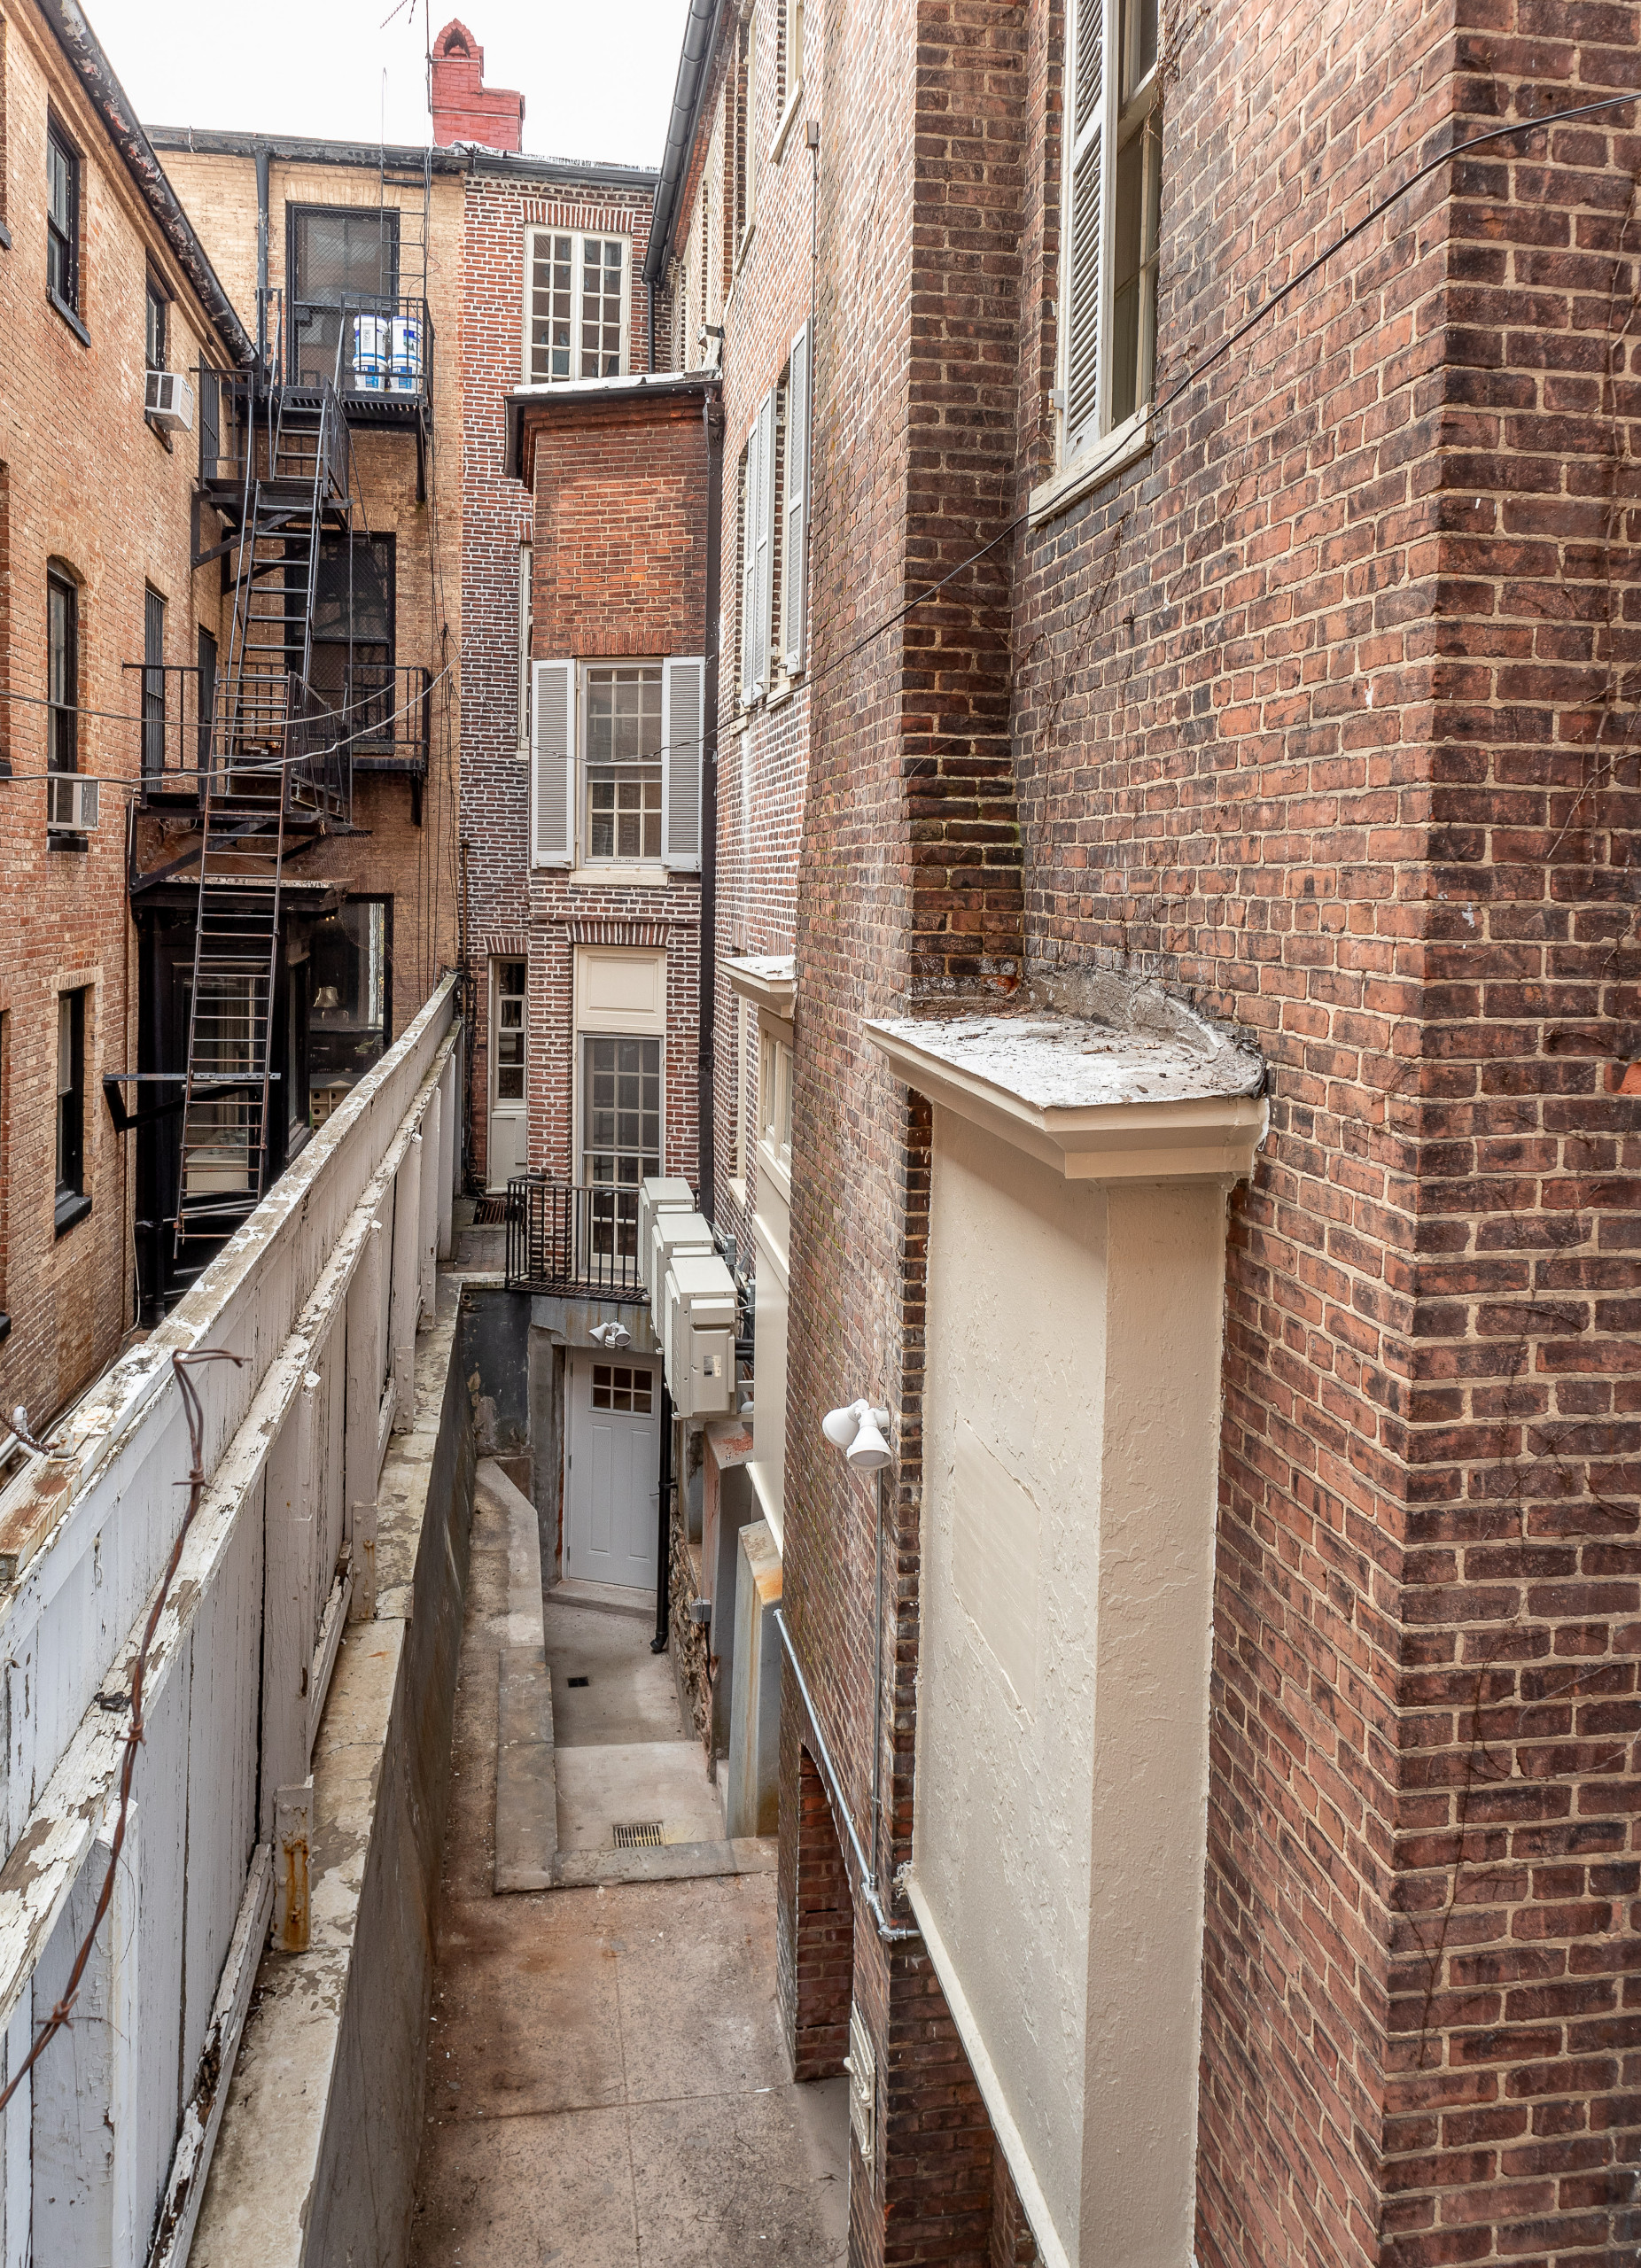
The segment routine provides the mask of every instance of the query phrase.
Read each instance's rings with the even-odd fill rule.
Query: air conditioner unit
[[[665,1332],[661,1339],[668,1385],[677,1415],[686,1419],[723,1415],[734,1408],[735,1298],[734,1280],[723,1262],[712,1254],[674,1254],[665,1280]]]
[[[638,1245],[641,1280],[647,1290],[653,1290],[653,1281],[649,1272],[653,1223],[657,1213],[694,1213],[695,1194],[688,1181],[681,1177],[651,1177],[640,1183],[638,1211]]]
[[[192,390],[185,377],[179,373],[150,369],[146,374],[145,412],[156,425],[165,430],[192,431],[194,417],[194,400]]]
[[[658,1330],[662,1322],[661,1295],[671,1260],[685,1253],[711,1255],[715,1248],[712,1227],[700,1214],[693,1212],[667,1212],[653,1216],[648,1252],[641,1246],[641,1274],[649,1294],[652,1316]]]
[[[47,781],[47,827],[51,832],[85,833],[98,829],[98,781],[67,773],[51,776]]]

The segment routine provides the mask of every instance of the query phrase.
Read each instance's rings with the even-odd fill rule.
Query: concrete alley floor
[[[741,2268],[752,2262],[831,2268],[847,2255],[847,2083],[791,2084],[775,2007],[774,1876],[766,1873],[496,1896],[493,1887],[498,1648],[507,1638],[506,1510],[479,1491],[456,1710],[452,1813],[446,1852],[412,2263],[430,2268]],[[650,1622],[549,1596],[544,1622],[556,1723],[560,1849],[608,1847],[613,1821],[663,1820],[669,1840],[721,1837],[718,1799],[679,1718],[668,1659],[648,1653]]]

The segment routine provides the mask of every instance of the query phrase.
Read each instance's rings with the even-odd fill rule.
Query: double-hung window
[[[587,668],[585,695],[586,761],[584,767],[585,803],[582,819],[583,855],[588,863],[659,861],[661,854],[662,792],[661,757],[663,671],[659,664],[611,664]]]
[[[629,245],[626,237],[541,229],[529,231],[526,249],[525,381],[530,384],[626,375],[628,357],[627,282]]]
[[[86,990],[81,988],[58,995],[57,1074],[57,1115],[55,1226],[59,1234],[91,1209],[86,1192],[85,1153],[85,1015]]]
[[[1076,0],[1069,39],[1069,72],[1064,196],[1067,254],[1062,282],[1062,455],[1065,462],[1142,416],[1154,397],[1163,125],[1159,64],[1159,0]]]
[[[742,461],[740,484],[740,686],[743,706],[749,706],[772,690],[782,669],[789,676],[803,666],[805,654],[812,338],[807,323],[792,341],[787,368],[758,410]]]
[[[48,769],[58,773],[74,773],[78,768],[78,716],[79,629],[77,586],[66,574],[51,569],[47,579],[47,668]]]
[[[699,656],[651,660],[534,661],[531,665],[532,789],[532,864],[598,871],[640,866],[697,870],[700,861],[700,796],[704,665]]]
[[[47,281],[49,292],[62,311],[77,319],[80,314],[80,299],[82,160],[80,153],[53,117],[47,124]]]

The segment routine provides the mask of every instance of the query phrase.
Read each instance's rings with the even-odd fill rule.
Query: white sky
[[[432,137],[424,93],[428,7],[433,36],[458,12],[484,49],[486,82],[521,89],[525,97],[525,148],[536,154],[658,167],[685,23],[687,0],[626,0],[618,14],[578,0],[408,0],[384,27],[393,0],[276,0],[268,7],[198,0],[85,0],[92,27],[144,122],[373,141],[384,133],[388,141],[421,145]]]

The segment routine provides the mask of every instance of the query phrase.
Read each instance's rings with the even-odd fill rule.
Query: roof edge
[[[393,144],[232,129],[152,125],[144,129],[157,149],[204,154],[252,157],[263,153],[277,160],[338,165],[375,171],[383,165],[393,170],[418,171],[429,159],[433,174],[453,175],[476,171],[529,179],[653,190],[657,177],[655,169],[498,151],[478,143],[462,141],[450,144]]]
[[[705,396],[719,391],[722,375],[714,369],[687,372],[642,372],[615,379],[568,380],[520,387],[502,398],[505,418],[504,474],[525,481],[524,451],[525,413],[530,409],[556,411],[595,408],[601,405],[630,405],[695,393]]]
[[[696,138],[710,62],[715,45],[726,0],[690,0],[662,165],[657,183],[655,205],[643,273],[644,281],[653,288],[663,276],[678,216],[679,194]]]
[[[105,127],[139,192],[155,215],[167,239],[209,317],[240,365],[248,365],[255,361],[255,346],[221,283],[158,158],[153,146],[89,24],[74,0],[40,0],[41,11]]]

